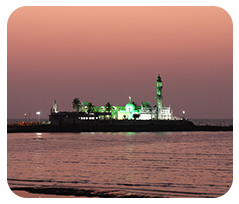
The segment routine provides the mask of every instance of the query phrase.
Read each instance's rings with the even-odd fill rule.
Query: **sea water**
[[[224,194],[229,190],[232,183],[233,167],[233,132],[139,132],[141,133],[127,132],[112,133],[11,133],[7,135],[7,173],[8,182],[10,187],[51,187],[85,189],[92,189],[98,191],[106,190],[114,192],[120,192],[144,195],[154,197],[218,197]]]

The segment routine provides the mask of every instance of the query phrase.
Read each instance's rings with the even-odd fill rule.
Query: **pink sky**
[[[130,95],[133,101],[139,104],[143,101],[150,101],[152,105],[156,104],[155,97],[156,93],[155,86],[158,73],[162,76],[163,84],[163,105],[171,105],[175,116],[181,116],[184,109],[188,118],[232,118],[233,108],[233,27],[231,18],[226,11],[218,7],[23,7],[14,11],[9,18],[8,25],[8,61],[7,78],[8,118],[24,118],[24,113],[31,113],[31,118],[36,118],[36,111],[41,111],[41,118],[47,118],[54,99],[58,101],[58,109],[73,111],[71,101],[76,97],[83,101],[89,101],[96,105],[105,105],[108,101],[113,105],[125,105]]]

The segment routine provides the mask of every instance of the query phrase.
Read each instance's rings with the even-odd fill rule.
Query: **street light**
[[[36,112],[36,113],[38,116],[38,121],[40,124],[40,112]]]
[[[25,118],[25,122],[26,122],[26,118],[27,114],[25,112],[24,114]]]
[[[182,111],[183,115],[183,119],[185,119],[185,111]]]

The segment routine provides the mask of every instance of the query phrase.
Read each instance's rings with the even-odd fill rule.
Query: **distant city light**
[[[40,112],[36,112],[37,115],[40,115]]]

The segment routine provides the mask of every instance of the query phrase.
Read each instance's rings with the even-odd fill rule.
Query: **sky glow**
[[[233,103],[233,39],[232,20],[226,11],[218,7],[158,7],[22,7],[14,11],[9,18],[8,25],[7,93],[8,101],[8,118],[24,118],[24,113],[35,113],[40,110],[42,118],[46,118],[55,99],[58,105],[58,110],[67,110],[72,111],[72,98],[78,98],[82,101],[88,101],[98,106],[105,105],[108,101],[113,105],[125,105],[128,101],[128,96],[132,96],[133,100],[139,104],[144,101],[149,101],[154,106],[156,102],[156,81],[159,73],[163,82],[163,105],[171,105],[175,116],[182,116],[182,110],[186,111],[188,118],[232,118]]]

